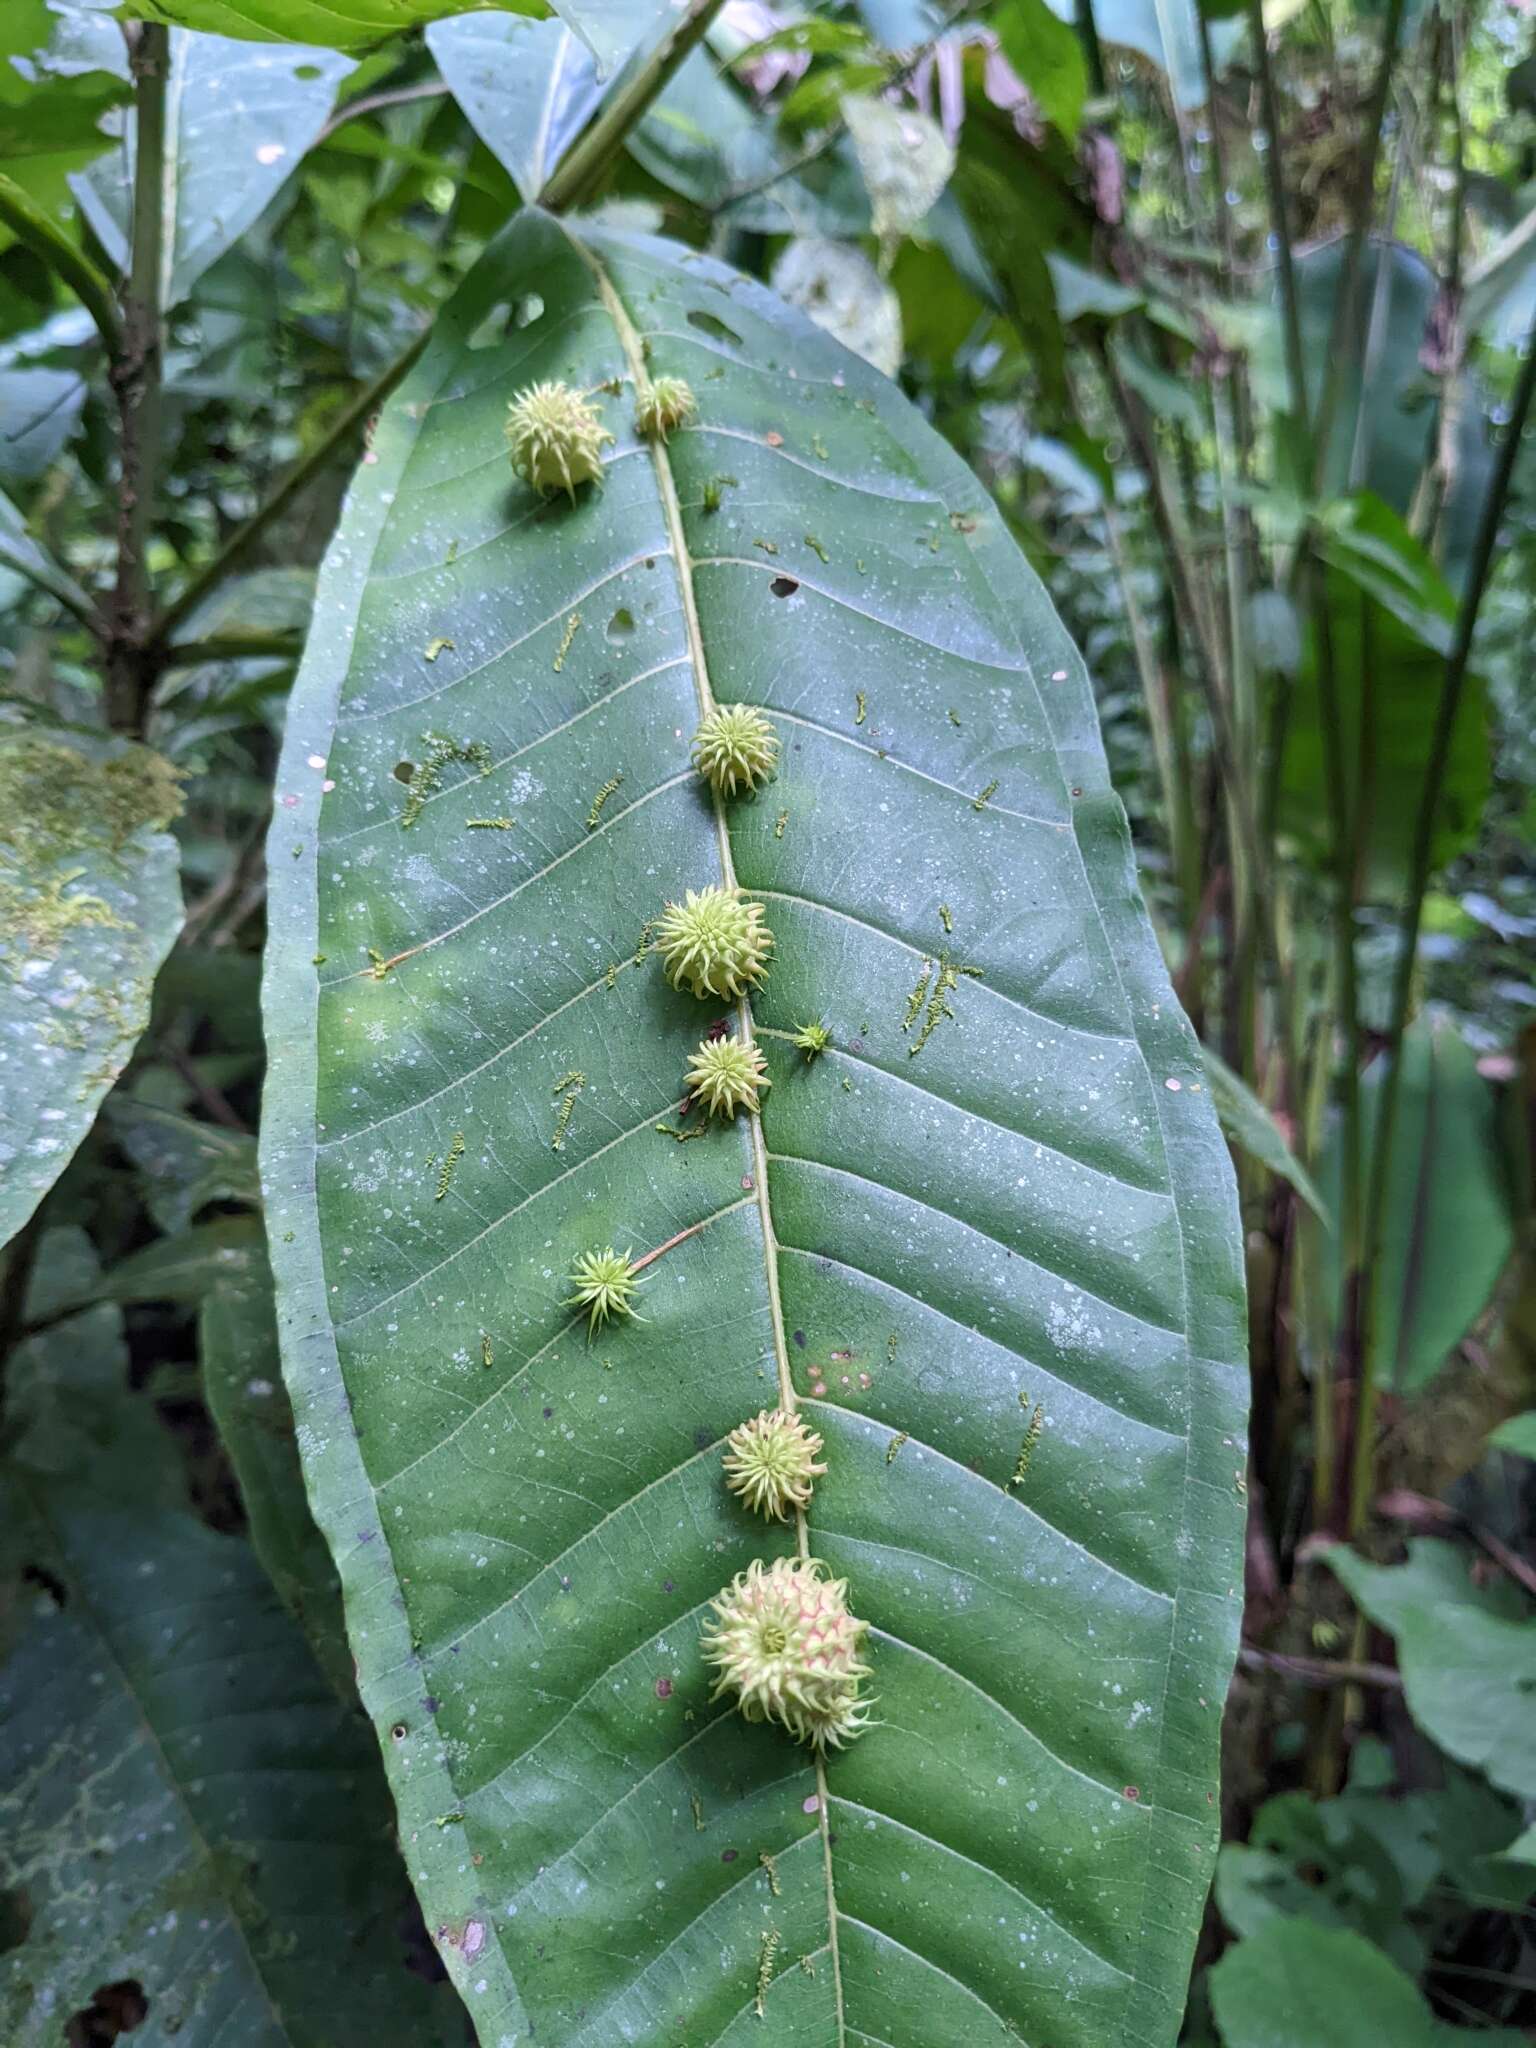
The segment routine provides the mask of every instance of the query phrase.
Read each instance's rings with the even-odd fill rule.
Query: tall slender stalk
[[[1290,412],[1304,438],[1308,432],[1308,400],[1292,240],[1287,215],[1278,101],[1261,0],[1247,0],[1247,15],[1267,137],[1263,158],[1271,230],[1275,239]]]
[[[1474,636],[1512,476],[1536,386],[1536,325],[1534,321],[1527,338],[1506,432],[1480,518],[1473,556],[1442,683],[1414,836],[1399,930],[1391,1009],[1384,1048],[1374,1147],[1364,1214],[1360,1341],[1360,1373],[1348,1521],[1351,1536],[1363,1526],[1371,1495],[1374,1473],[1374,1418],[1379,1382],[1377,1347],[1385,1215],[1401,1089],[1402,1046],[1408,1018],[1424,901],[1431,874],[1434,838]]]
[[[165,115],[169,49],[169,29],[145,22],[134,29],[129,59],[135,94],[135,154],[131,217],[130,271],[124,298],[121,349],[109,367],[120,423],[120,469],[116,583],[108,613],[106,704],[108,719],[114,730],[136,732],[142,727],[154,673],[148,650],[152,598],[148,562],[160,452],[164,239]]]
[[[600,107],[594,119],[556,167],[540,193],[539,204],[551,212],[568,211],[588,198],[623,146],[628,134],[690,51],[701,41],[722,5],[722,0],[690,0],[690,4],[627,78],[621,81]]]
[[[1359,288],[1365,246],[1374,205],[1376,168],[1393,73],[1400,42],[1406,0],[1389,0],[1382,47],[1366,115],[1365,131],[1356,167],[1343,270],[1333,309],[1323,385],[1315,421],[1312,474],[1314,487],[1320,489],[1325,474],[1333,422],[1348,366],[1358,360],[1359,330]]]

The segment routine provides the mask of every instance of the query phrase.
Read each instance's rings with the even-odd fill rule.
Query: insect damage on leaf
[[[482,779],[491,773],[493,763],[488,745],[482,741],[459,741],[445,735],[430,732],[423,735],[425,749],[423,759],[412,767],[406,786],[406,803],[401,818],[402,830],[415,825],[429,799],[442,788],[444,770],[451,764],[458,763],[477,768]]]
[[[620,787],[624,779],[623,773],[615,773],[596,793],[586,819],[586,829],[590,832],[596,830],[600,822],[603,808]]]

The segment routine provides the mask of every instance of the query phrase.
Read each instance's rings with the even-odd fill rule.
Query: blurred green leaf
[[[1454,599],[1422,547],[1381,501],[1361,497],[1331,510],[1320,536],[1331,660],[1344,741],[1345,773],[1352,805],[1362,814],[1360,874],[1366,899],[1397,901],[1404,883],[1424,785],[1427,734],[1432,728],[1441,693]],[[1292,688],[1280,787],[1280,826],[1304,857],[1322,869],[1331,860],[1332,836],[1316,622],[1303,612],[1303,662]],[[1485,684],[1475,671],[1466,678],[1451,743],[1432,852],[1437,868],[1464,849],[1477,832],[1489,788],[1490,755]]]
[[[180,929],[182,914],[176,842],[162,828],[180,805],[176,786],[159,757],[123,742],[0,726],[0,1245],[21,1228],[83,1140],[108,1089],[127,1063],[147,1022],[153,978]]]
[[[0,1887],[24,1908],[0,1958],[0,2034],[13,2043],[107,2041],[147,2023],[146,2040],[291,2048],[364,2040],[389,2048],[447,2048],[464,2040],[463,2021],[446,1990],[410,1973],[402,1934],[409,1899],[376,1749],[366,1725],[331,1693],[246,1545],[156,1501],[144,1468],[162,1463],[127,1423],[89,1466],[60,1471],[36,1447],[49,1422],[32,1417],[0,1479],[0,1608],[6,1651],[0,1671]],[[32,1342],[47,1347],[63,1405],[98,1416],[130,1405],[112,1310],[92,1310]],[[133,2023],[107,2033],[114,2010]]]
[[[1210,1993],[1225,2048],[1360,2048],[1365,2039],[1389,2048],[1448,2048],[1452,2041],[1489,2048],[1522,2048],[1524,2034],[1506,2029],[1467,2030],[1450,2028],[1436,2019],[1413,1982],[1376,1947],[1352,1931],[1324,1928],[1307,1920],[1278,1918],[1227,1952],[1210,1972]]]
[[[1385,1215],[1376,1333],[1385,1384],[1406,1395],[1427,1387],[1491,1297],[1513,1244],[1512,1197],[1500,1150],[1494,1099],[1469,1046],[1450,1022],[1422,1017],[1404,1034],[1401,1089]],[[1367,1156],[1375,1136],[1382,1072],[1379,1060],[1366,1070],[1362,1085],[1362,1108]],[[1335,1128],[1325,1146],[1318,1173],[1324,1199],[1337,1211],[1340,1178],[1339,1133]],[[1340,1283],[1337,1241],[1318,1247],[1327,1299],[1336,1302]]]
[[[1463,1553],[1447,1542],[1419,1538],[1410,1543],[1407,1564],[1376,1566],[1340,1545],[1326,1550],[1326,1559],[1364,1613],[1395,1638],[1408,1708],[1420,1728],[1448,1754],[1485,1772],[1494,1784],[1526,1801],[1536,1797],[1536,1624],[1519,1595],[1505,1581],[1486,1587],[1476,1584]]]
[[[1089,84],[1082,43],[1074,27],[1054,13],[1046,0],[1004,0],[991,10],[990,21],[1006,60],[1030,91],[1043,114],[1069,142],[1076,139]]]
[[[1273,1115],[1241,1079],[1210,1047],[1202,1045],[1202,1059],[1215,1108],[1228,1136],[1248,1154],[1291,1185],[1309,1205],[1326,1228],[1332,1228],[1329,1212],[1311,1179],[1290,1148]]]
[[[1509,1419],[1498,1427],[1489,1438],[1489,1447],[1536,1460],[1536,1409]]]
[[[251,1135],[187,1117],[118,1092],[105,1105],[106,1120],[146,1182],[146,1205],[157,1226],[169,1235],[184,1232],[202,1209],[214,1202],[233,1202],[256,1208],[260,1201],[255,1141]]]
[[[355,1696],[353,1664],[345,1633],[339,1582],[330,1554],[311,1514],[304,1488],[290,1405],[282,1377],[271,1276],[265,1261],[252,1260],[244,1271],[215,1284],[204,1297],[199,1320],[199,1350],[205,1399],[234,1470],[247,1517],[251,1543],[285,1607],[303,1628],[317,1662],[340,1697],[350,1702]]]
[[[443,76],[476,132],[507,169],[525,202],[533,202],[558,161],[594,113],[603,95],[594,58],[568,27],[557,21],[532,21],[515,15],[481,12],[434,23],[427,30],[427,44]]]
[[[328,48],[253,49],[250,42],[173,30],[167,95],[161,296],[167,307],[182,303],[201,274],[251,226],[297,167],[328,119],[339,85],[355,68],[352,61]],[[129,114],[121,144],[76,181],[74,189],[86,218],[113,264],[126,269],[135,154],[135,119]]]
[[[778,137],[771,116],[755,107],[719,70],[707,50],[692,51],[626,141],[627,152],[660,184],[744,230],[768,234],[817,234],[835,237],[867,231],[869,204],[849,152],[833,150],[791,174],[794,153]]]
[[[1366,454],[1361,482],[1403,518],[1408,514],[1426,462],[1432,457],[1439,429],[1438,383],[1420,365],[1420,352],[1436,303],[1439,281],[1423,257],[1400,243],[1386,245],[1387,274],[1381,348],[1366,388],[1363,359],[1352,360],[1341,379],[1324,474],[1324,496],[1337,496],[1348,488],[1358,431]],[[1463,374],[1456,427],[1454,477],[1441,522],[1445,575],[1457,587],[1465,571],[1492,469],[1480,380],[1469,370]],[[1319,403],[1330,352],[1334,303],[1343,278],[1343,241],[1338,238],[1298,254],[1295,265],[1308,393],[1313,407]],[[1255,368],[1272,407],[1284,405],[1283,357],[1278,312],[1272,306],[1261,324]],[[1371,243],[1364,252],[1359,283],[1362,335],[1369,329],[1382,247]],[[1361,418],[1362,392],[1368,399]]]

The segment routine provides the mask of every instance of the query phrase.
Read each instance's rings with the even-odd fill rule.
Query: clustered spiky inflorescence
[[[737,1000],[763,981],[774,942],[758,904],[744,900],[736,889],[711,884],[699,892],[687,890],[683,904],[669,903],[657,923],[654,941],[672,986],[689,989],[697,998]]]
[[[597,1331],[611,1318],[641,1320],[632,1304],[634,1296],[641,1284],[629,1252],[619,1256],[611,1246],[601,1251],[590,1251],[579,1257],[569,1277],[576,1292],[565,1305],[587,1313],[589,1333]]]
[[[859,1681],[869,1673],[859,1654],[869,1625],[848,1612],[846,1581],[824,1578],[825,1567],[818,1560],[780,1557],[767,1564],[758,1558],[713,1600],[714,1625],[702,1640],[703,1652],[721,1673],[711,1698],[731,1693],[747,1721],[771,1720],[819,1750],[840,1747],[867,1727],[867,1703],[858,1697]]]
[[[546,495],[564,489],[574,502],[576,486],[602,479],[601,448],[615,439],[603,426],[600,414],[583,394],[560,382],[541,382],[518,394],[509,404],[506,431],[514,470],[538,491]]]
[[[703,720],[690,743],[693,762],[719,795],[734,796],[740,787],[749,793],[770,776],[778,759],[779,741],[768,719],[754,706],[740,704],[714,708]]]
[[[776,1520],[787,1520],[793,1508],[804,1508],[811,1499],[814,1478],[824,1475],[827,1466],[814,1462],[823,1445],[822,1437],[808,1429],[798,1415],[785,1409],[764,1410],[729,1433],[723,1464],[730,1490],[754,1510]]]
[[[690,1059],[686,1076],[688,1093],[713,1115],[731,1119],[743,1108],[755,1112],[759,1107],[759,1093],[769,1087],[764,1058],[758,1046],[733,1035],[704,1039]]]
[[[647,383],[640,391],[637,399],[636,422],[639,432],[646,437],[665,441],[673,430],[691,420],[697,412],[696,400],[691,388],[682,378],[664,375]]]
[[[804,1052],[808,1064],[829,1048],[831,1041],[831,1031],[824,1022],[817,1020],[800,1026],[793,1036],[792,1043]]]

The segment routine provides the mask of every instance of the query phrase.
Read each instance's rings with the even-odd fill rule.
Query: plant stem
[[[1508,425],[1482,511],[1471,565],[1444,674],[1415,829],[1399,933],[1391,1012],[1385,1039],[1374,1146],[1364,1218],[1360,1338],[1360,1376],[1349,1506],[1349,1533],[1354,1536],[1364,1524],[1374,1478],[1373,1428],[1379,1378],[1375,1343],[1386,1203],[1401,1086],[1402,1045],[1408,1018],[1422,913],[1432,866],[1434,838],[1478,615],[1489,578],[1499,529],[1536,382],[1536,325],[1533,321],[1513,398]]]
[[[288,473],[259,508],[233,534],[214,559],[204,566],[156,622],[151,645],[160,652],[162,667],[171,659],[184,664],[187,657],[182,650],[167,651],[175,631],[244,557],[310,481],[330,463],[338,449],[379,406],[410,369],[424,349],[429,334],[425,330],[371,382],[356,393],[314,447]]]
[[[1292,242],[1287,218],[1278,101],[1261,0],[1247,0],[1247,16],[1260,88],[1262,112],[1268,139],[1263,155],[1271,227],[1276,243],[1285,356],[1291,413],[1304,440],[1308,434],[1308,400]]]
[[[1106,82],[1101,45],[1094,15],[1093,0],[1075,0],[1074,24],[1082,42],[1090,94],[1095,99],[1104,97]]]
[[[701,41],[720,8],[723,0],[689,0],[689,5],[668,31],[601,105],[591,123],[557,165],[539,195],[538,204],[550,212],[566,212],[588,199],[624,145],[629,133],[691,50]]]
[[[124,301],[122,345],[108,369],[120,419],[120,503],[117,536],[117,578],[108,613],[106,704],[108,720],[114,730],[135,733],[141,729],[153,681],[153,664],[148,658],[151,600],[148,557],[160,445],[166,86],[169,63],[169,30],[159,24],[139,23],[133,33],[129,60],[135,88],[135,153],[131,219],[130,271]]]
[[[1374,200],[1375,174],[1391,81],[1401,35],[1406,0],[1389,0],[1382,49],[1367,111],[1365,136],[1357,165],[1343,271],[1333,309],[1323,387],[1316,418],[1312,453],[1314,489],[1321,490],[1326,467],[1333,422],[1348,365],[1358,360],[1359,286]],[[1362,406],[1366,390],[1362,381]],[[1378,253],[1378,264],[1386,259]]]
[[[264,633],[255,629],[216,632],[200,639],[175,643],[159,649],[159,665],[162,670],[190,667],[206,662],[240,659],[293,660],[302,652],[302,637],[296,633],[276,632]]]
[[[110,356],[120,355],[123,343],[122,327],[109,278],[80,250],[74,246],[49,216],[36,206],[28,193],[0,171],[0,221],[47,264],[73,292],[91,316]]]

